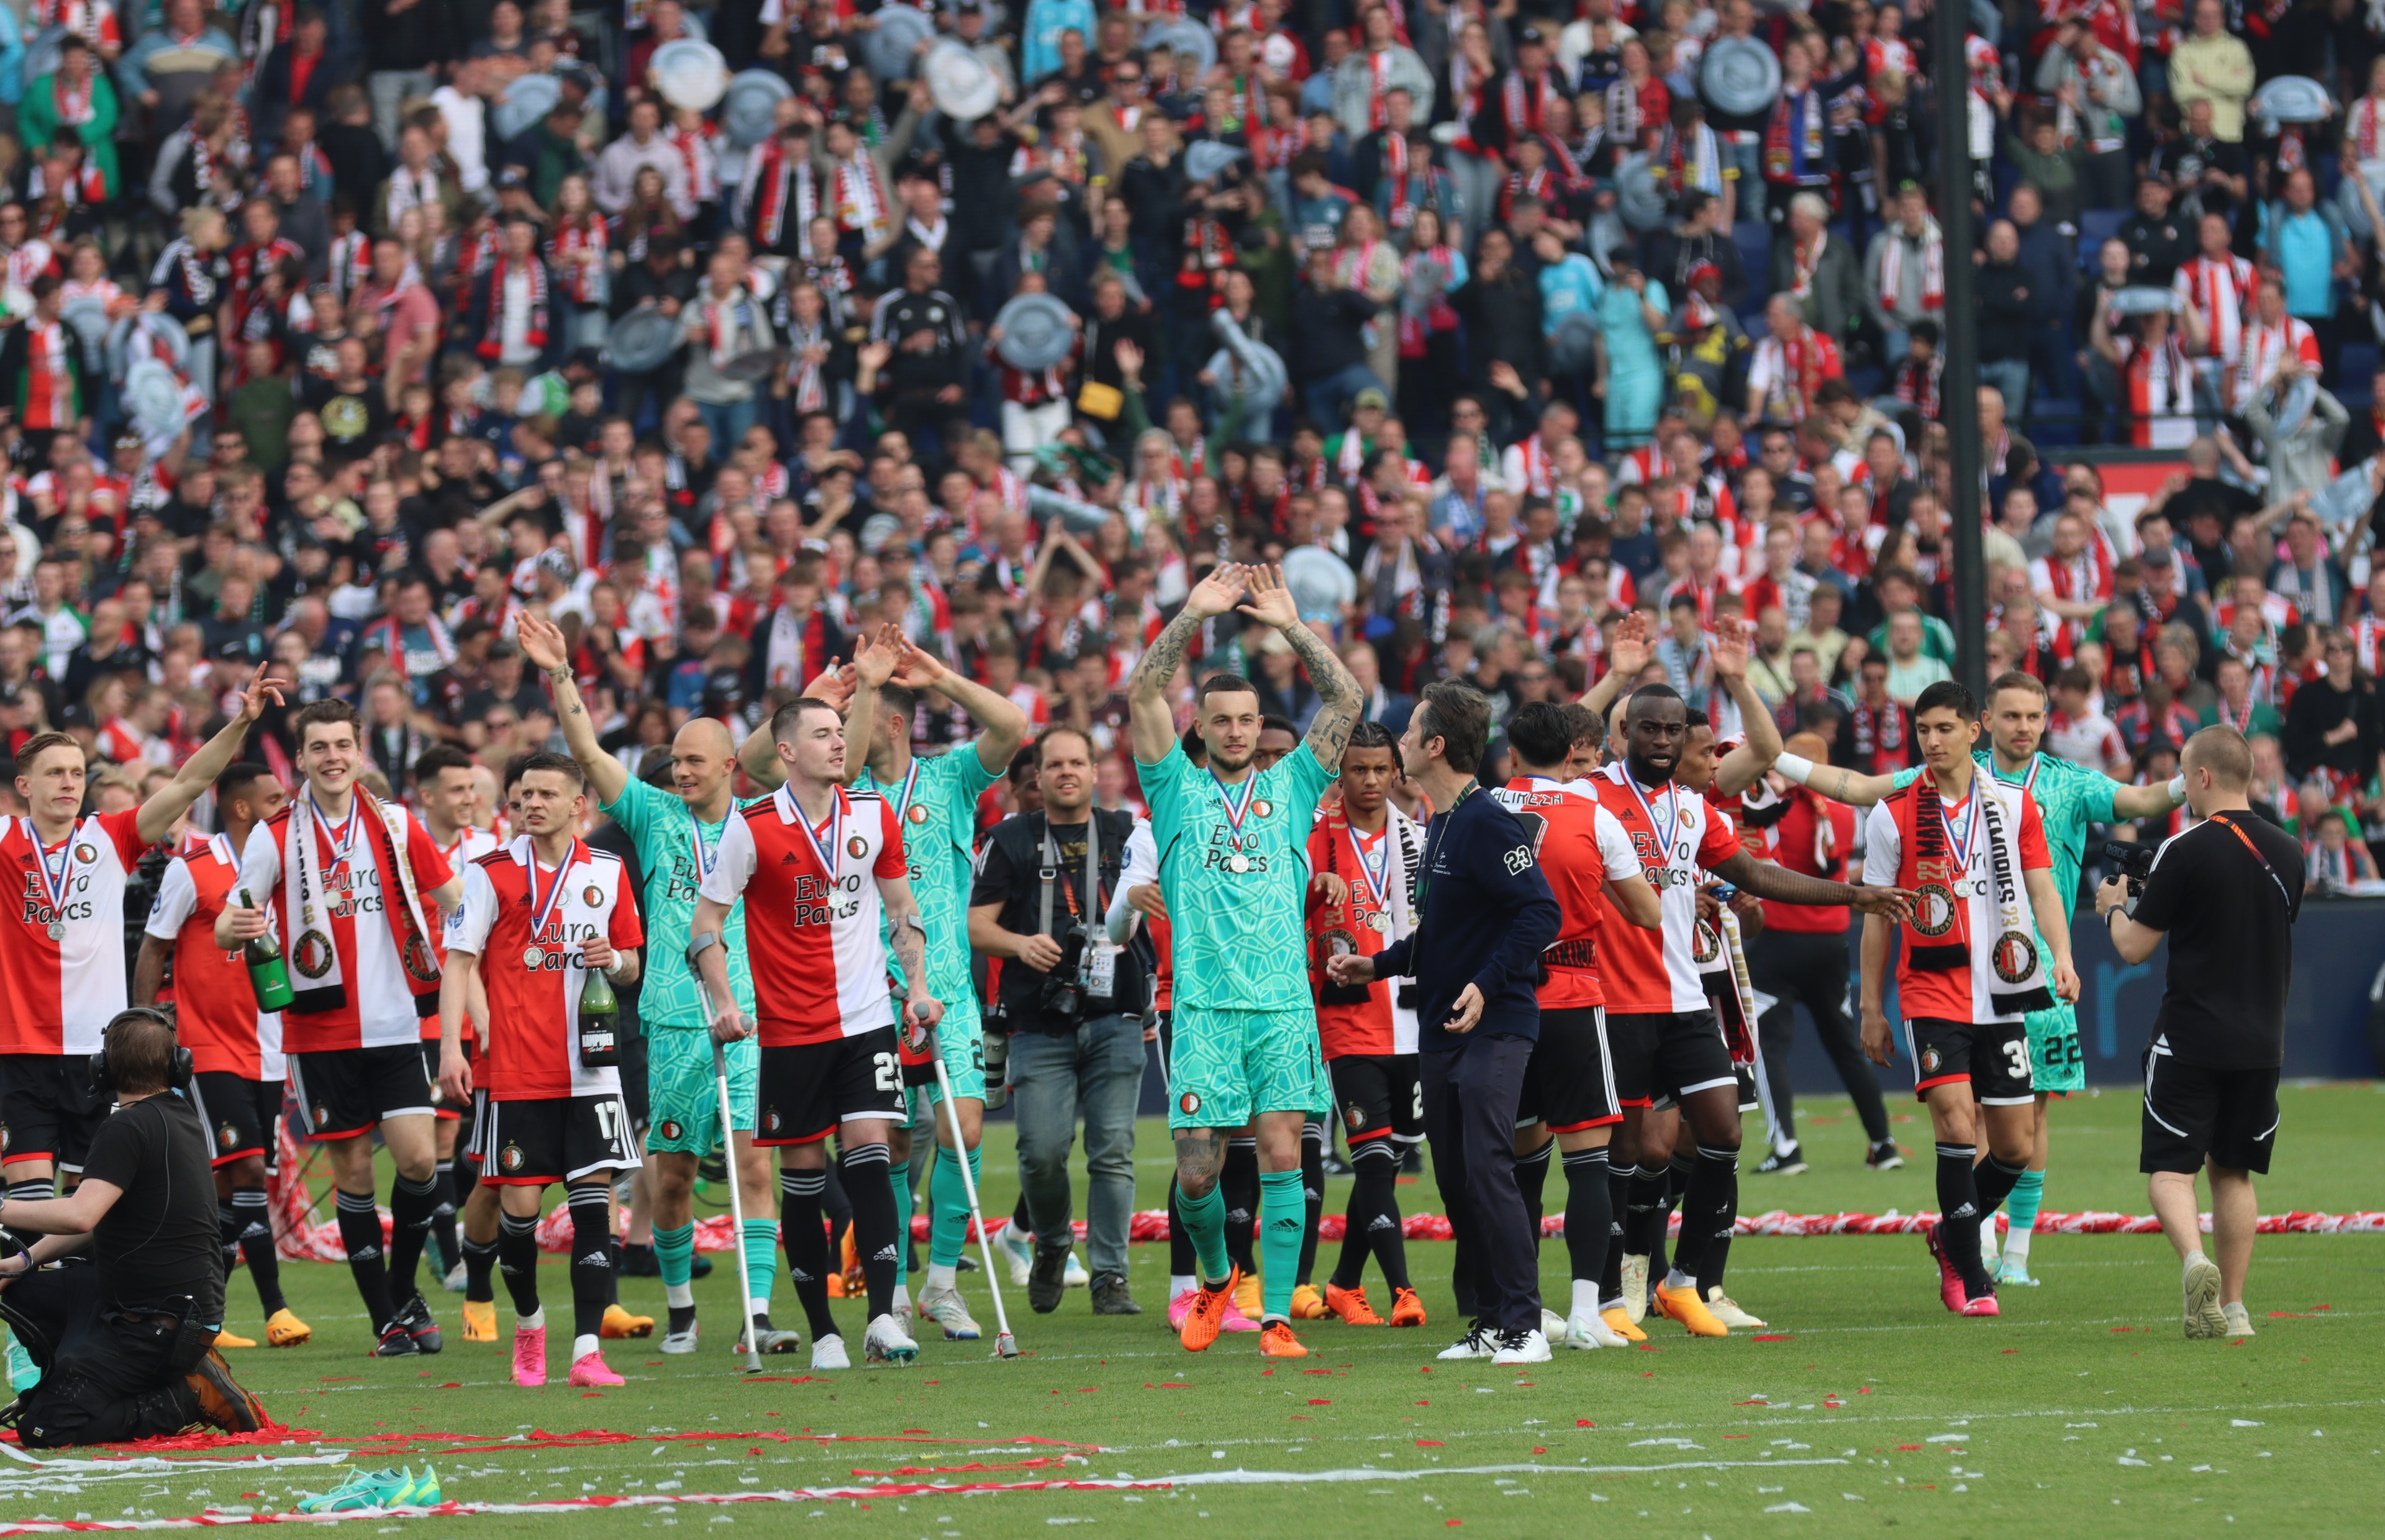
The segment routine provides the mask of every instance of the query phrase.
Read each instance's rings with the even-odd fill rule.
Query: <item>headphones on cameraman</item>
[[[117,1089],[114,1074],[108,1060],[104,1031],[102,1048],[90,1055],[88,1062],[89,1086],[94,1095],[112,1099]],[[170,1059],[167,1079],[169,1087],[180,1091],[191,1086],[194,1072],[194,1061],[191,1050],[177,1040]],[[144,1018],[164,1025],[170,1033],[177,1032],[176,1022],[171,1007],[132,1006],[118,1013],[108,1026],[130,1017]]]

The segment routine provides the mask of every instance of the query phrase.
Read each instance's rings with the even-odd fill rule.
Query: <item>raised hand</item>
[[[853,663],[859,682],[874,689],[882,687],[892,679],[902,656],[905,640],[899,627],[889,622],[880,626],[873,636],[864,638],[856,647]]]
[[[905,637],[900,637],[899,662],[894,677],[897,684],[914,690],[932,688],[952,672],[942,658],[930,651],[919,648]]]
[[[567,649],[563,634],[548,618],[526,611],[518,618],[517,625],[517,643],[524,657],[542,672],[565,667]]]
[[[240,715],[243,721],[253,723],[259,719],[268,702],[278,705],[284,702],[281,688],[286,681],[267,677],[270,664],[261,664],[256,668],[248,684],[241,692],[242,706]]]
[[[1648,625],[1644,612],[1634,610],[1624,616],[1617,624],[1609,650],[1610,667],[1628,678],[1636,675],[1646,666],[1649,659]]]
[[[1718,683],[1729,684],[1743,677],[1748,665],[1748,643],[1742,627],[1738,623],[1725,622],[1718,627],[1709,653],[1714,674]]]
[[[1246,585],[1247,574],[1252,570],[1235,563],[1220,563],[1191,590],[1180,613],[1203,621],[1235,610]]]
[[[1301,626],[1297,604],[1283,578],[1280,567],[1259,564],[1247,569],[1250,602],[1238,606],[1240,613],[1260,619],[1280,630],[1289,631]]]
[[[857,676],[852,664],[831,664],[805,686],[802,693],[805,697],[822,701],[831,705],[842,714],[848,709],[857,683]]]

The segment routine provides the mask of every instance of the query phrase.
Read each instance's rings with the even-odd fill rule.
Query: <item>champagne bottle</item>
[[[618,1065],[618,1004],[604,968],[586,968],[578,1008],[579,1058],[582,1067],[594,1068]]]
[[[245,941],[242,951],[260,1012],[278,1012],[288,1009],[294,1000],[286,963],[279,946],[268,934],[261,934]],[[256,907],[247,890],[243,888],[239,892],[242,907]]]

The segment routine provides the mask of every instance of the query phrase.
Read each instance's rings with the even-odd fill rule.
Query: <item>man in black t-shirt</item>
[[[2242,1296],[2257,1221],[2253,1174],[2266,1174],[2280,1117],[2277,1097],[2292,959],[2291,932],[2304,888],[2302,851],[2295,838],[2249,810],[2252,752],[2241,732],[2221,723],[2190,737],[2180,759],[2190,811],[2202,822],[2164,842],[2133,907],[2120,877],[2103,884],[2095,904],[2123,961],[2141,963],[2170,935],[2166,991],[2146,1051],[2140,1161],[2165,1233],[2183,1260],[2184,1332],[2190,1339],[2254,1335]],[[2202,1248],[2195,1181],[2208,1165],[2215,1260]]]
[[[44,1237],[0,1261],[0,1314],[31,1352],[44,1375],[6,1414],[31,1448],[118,1442],[174,1433],[201,1422],[230,1432],[256,1432],[268,1421],[260,1400],[239,1386],[211,1343],[222,1321],[225,1286],[208,1135],[191,1101],[169,1087],[189,1076],[167,1014],[138,1007],[117,1015],[103,1038],[117,1107],[94,1136],[79,1186],[64,1198],[0,1200],[0,1233]]]

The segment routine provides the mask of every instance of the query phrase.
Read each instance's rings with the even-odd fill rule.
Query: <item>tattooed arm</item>
[[[599,805],[611,806],[620,799],[631,776],[619,760],[600,746],[596,723],[582,701],[568,661],[566,640],[558,628],[541,616],[525,612],[518,622],[518,642],[525,657],[544,674],[568,750],[587,775],[590,789],[599,800]]]
[[[942,1015],[942,1007],[930,991],[925,975],[925,935],[918,905],[906,874],[876,879],[886,920],[889,949],[903,975],[907,993],[906,1020],[917,1019],[924,1025],[931,1028]]]
[[[1354,679],[1336,654],[1301,620],[1294,599],[1283,581],[1280,568],[1259,565],[1250,569],[1251,602],[1241,607],[1242,612],[1268,622],[1283,635],[1301,662],[1321,702],[1304,739],[1312,753],[1330,773],[1338,771],[1344,750],[1362,712],[1363,697]]]
[[[1143,654],[1129,682],[1130,739],[1137,762],[1152,765],[1164,759],[1176,740],[1176,729],[1167,693],[1183,666],[1193,634],[1205,621],[1231,611],[1244,586],[1244,568],[1230,563],[1218,565],[1192,590],[1181,609]]]
[[[1777,758],[1772,768],[1825,797],[1855,807],[1873,807],[1893,790],[1893,779],[1891,776],[1865,775],[1839,766],[1793,761],[1792,755]]]

